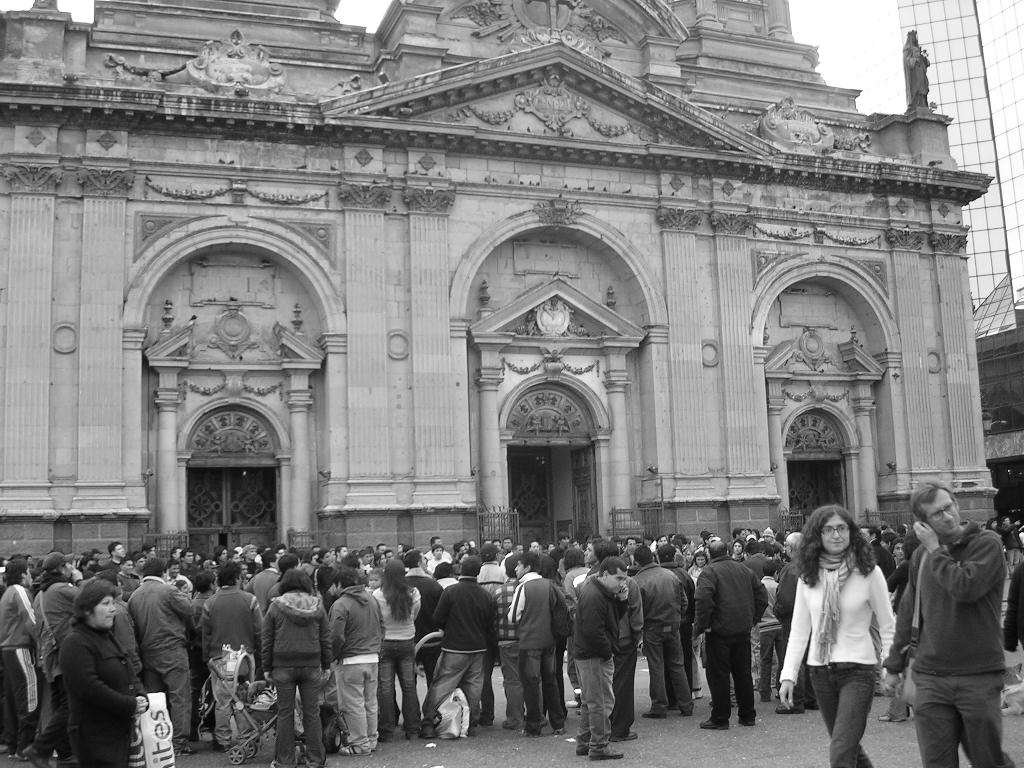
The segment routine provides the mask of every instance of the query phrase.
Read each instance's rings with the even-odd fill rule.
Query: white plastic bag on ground
[[[470,714],[468,702],[461,689],[456,689],[439,705],[438,710],[441,720],[436,730],[438,739],[454,739],[468,737]]]

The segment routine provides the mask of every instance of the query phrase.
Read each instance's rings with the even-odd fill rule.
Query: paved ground
[[[727,731],[702,731],[697,726],[708,714],[707,698],[697,701],[694,718],[671,717],[667,720],[645,720],[638,716],[650,707],[646,689],[647,669],[642,659],[638,665],[636,704],[638,717],[635,729],[640,735],[637,741],[617,745],[627,758],[612,765],[641,765],[645,768],[674,768],[681,765],[708,766],[784,766],[788,768],[822,768],[828,765],[827,744],[824,726],[817,711],[798,716],[774,715],[775,704],[758,704],[758,723],[754,728],[736,726]],[[567,736],[529,739],[496,727],[479,729],[480,735],[469,740],[425,742],[418,740],[384,744],[370,757],[329,757],[328,765],[356,768],[484,768],[538,768],[587,764],[587,760],[574,756],[575,714],[570,710]],[[863,745],[877,767],[922,768],[913,723],[890,724],[877,722],[876,716],[885,712],[888,699],[876,698]],[[1004,747],[1020,768],[1024,768],[1024,717],[1006,717]],[[179,759],[179,768],[209,768],[229,765],[225,756],[204,751],[197,756]],[[246,765],[267,766],[272,756],[266,749]],[[496,675],[496,710],[503,713],[504,701],[501,696],[500,675]]]

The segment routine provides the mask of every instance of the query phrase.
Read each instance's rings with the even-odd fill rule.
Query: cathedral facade
[[[947,119],[919,105],[902,115],[861,115],[853,91],[829,86],[816,74],[816,49],[792,40],[786,0],[457,0],[393,4],[375,34],[333,20],[336,0],[209,0],[202,9],[135,0],[97,0],[93,24],[76,23],[46,0],[4,15],[0,61],[0,318],[0,538],[22,552],[161,537],[198,547],[278,540],[360,544],[478,536],[478,516],[515,513],[524,540],[604,533],[645,509],[662,531],[730,530],[836,500],[865,518],[903,508],[915,482],[931,477],[955,484],[965,509],[983,516],[993,496],[984,455],[961,207],[984,193],[989,177],[957,171],[946,144]]]

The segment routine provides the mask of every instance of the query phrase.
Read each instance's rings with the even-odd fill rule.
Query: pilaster
[[[121,372],[122,376],[121,401],[121,416],[122,430],[121,437],[122,479],[125,485],[126,500],[129,507],[136,509],[146,507],[145,486],[149,476],[147,469],[143,467],[142,348],[146,335],[145,328],[127,328],[122,330]]]
[[[500,432],[498,401],[498,392],[503,380],[503,368],[494,351],[484,350],[484,358],[476,381],[479,392],[480,438],[480,467],[482,504],[493,506],[506,506],[508,493],[505,484],[505,467],[503,462]]]
[[[604,377],[604,381],[612,423],[611,428],[608,462],[608,475],[610,482],[610,503],[612,509],[626,509],[632,507],[628,435],[629,431],[626,402],[626,389],[629,383],[628,373],[620,368],[611,368],[611,361]]]
[[[155,394],[158,421],[157,452],[157,505],[156,516],[157,530],[163,533],[179,531],[188,528],[183,501],[179,494],[177,443],[177,420],[181,397],[178,385],[178,374],[186,363],[168,365],[162,365],[156,368],[159,378],[159,386]]]
[[[2,421],[0,427],[0,482],[2,486],[0,505],[12,512],[19,508],[34,509],[50,507],[47,468],[50,464],[50,375],[55,194],[63,172],[53,165],[3,165],[2,172],[10,187],[10,228],[7,234],[8,248],[7,284],[4,288],[3,317],[6,338],[3,353]]]
[[[348,350],[347,337],[343,334],[324,334],[320,342],[326,354],[326,393],[327,399],[325,411],[327,420],[328,473],[325,496],[321,501],[324,509],[337,510],[344,506],[349,474],[349,443],[347,371],[348,367]]]
[[[290,388],[286,394],[286,403],[289,411],[292,446],[290,509],[285,509],[283,517],[286,522],[286,531],[293,530],[307,532],[313,527],[311,453],[309,425],[309,414],[313,401],[312,394],[308,387],[308,371],[290,371]]]

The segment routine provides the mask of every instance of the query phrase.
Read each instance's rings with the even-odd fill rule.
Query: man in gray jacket
[[[173,741],[176,754],[188,755],[194,753],[188,742],[190,719],[190,684],[187,639],[192,623],[192,612],[190,602],[184,594],[166,581],[167,562],[160,558],[154,558],[144,563],[142,583],[128,601],[128,609],[135,626],[143,670],[143,682],[148,692],[165,691],[173,729]]]

